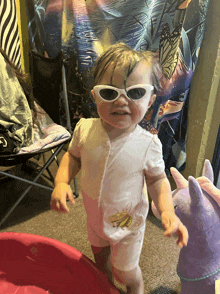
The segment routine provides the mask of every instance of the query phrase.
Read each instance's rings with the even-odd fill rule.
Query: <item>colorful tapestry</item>
[[[37,50],[54,58],[62,48],[67,66],[67,80],[72,117],[76,120],[82,117],[92,117],[97,115],[94,105],[89,95],[89,91],[91,86],[90,71],[97,57],[112,44],[121,41],[129,45],[135,50],[150,50],[158,52],[158,57],[163,70],[163,88],[157,95],[156,101],[146,115],[140,125],[152,133],[157,133],[163,145],[164,160],[168,171],[170,166],[174,166],[180,170],[184,169],[186,156],[185,149],[185,140],[187,125],[187,109],[190,84],[196,64],[203,35],[206,16],[209,0],[101,0],[28,0],[30,18],[29,27],[34,26],[31,31],[31,45]],[[35,13],[30,11],[30,5],[33,5]],[[41,38],[40,43],[35,40],[40,34]]]

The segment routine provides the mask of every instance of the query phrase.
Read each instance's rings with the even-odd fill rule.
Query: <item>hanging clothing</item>
[[[17,78],[15,73],[11,67],[6,61],[2,54],[0,54],[0,154],[4,154],[17,153],[21,147],[30,145],[32,142],[32,130],[33,126],[31,110],[23,90]]]

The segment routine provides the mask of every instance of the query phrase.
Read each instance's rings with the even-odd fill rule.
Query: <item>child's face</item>
[[[126,131],[132,131],[136,126],[143,118],[149,108],[153,102],[156,96],[154,93],[153,96],[151,90],[151,94],[138,100],[132,101],[122,93],[116,101],[110,102],[105,101],[96,95],[92,89],[92,94],[95,100],[100,118],[101,118],[107,131],[112,131],[115,129],[122,129]],[[147,66],[145,62],[140,62],[134,69],[126,81],[126,88],[139,84],[151,84],[151,69]],[[111,84],[111,81],[113,65],[108,68],[98,85],[110,85],[120,89],[124,89],[124,81],[125,79],[124,72],[121,67],[115,68]]]

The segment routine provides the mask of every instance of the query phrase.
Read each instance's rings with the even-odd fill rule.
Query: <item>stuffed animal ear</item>
[[[202,189],[210,195],[218,204],[220,207],[220,190],[213,185],[213,184],[207,177],[203,176],[198,178],[197,177],[197,181]]]
[[[188,178],[189,186],[189,191],[191,200],[191,204],[194,205],[204,206],[204,202],[202,190],[199,184],[195,178],[191,176]]]
[[[202,175],[207,177],[213,184],[214,181],[214,175],[212,166],[209,160],[207,158],[204,163],[204,165]]]
[[[183,189],[187,187],[188,187],[188,182],[181,174],[176,168],[172,167],[171,166],[170,171],[175,181],[177,188],[178,189]]]

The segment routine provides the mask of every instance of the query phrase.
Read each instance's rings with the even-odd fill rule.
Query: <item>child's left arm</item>
[[[187,245],[188,239],[188,233],[187,229],[176,215],[175,212],[172,199],[171,190],[170,184],[167,178],[168,177],[164,177],[155,181],[148,186],[148,190],[149,194],[161,216],[161,221],[163,226],[165,230],[164,235],[168,237],[174,236],[175,232],[179,236],[177,243],[180,248]]]

